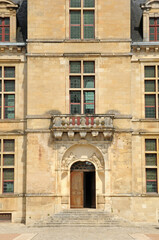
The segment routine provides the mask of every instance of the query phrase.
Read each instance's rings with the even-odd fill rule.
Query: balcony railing
[[[101,132],[103,134],[105,138],[111,137],[114,128],[113,125],[113,121],[114,115],[52,115],[51,120],[51,124],[50,129],[51,129],[53,133],[55,138],[59,139],[62,138],[63,133],[68,133],[68,137],[70,138],[74,138],[75,133],[79,133],[81,137],[81,138],[85,138],[87,134],[87,133],[91,133],[93,137],[97,137]]]

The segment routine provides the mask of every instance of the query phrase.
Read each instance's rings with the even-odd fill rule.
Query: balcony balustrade
[[[52,130],[53,134],[56,139],[61,139],[64,133],[67,133],[69,138],[73,139],[75,134],[78,132],[81,138],[85,138],[89,132],[90,134],[91,132],[92,137],[96,137],[101,133],[103,134],[104,138],[111,138],[113,133],[114,128],[113,125],[113,121],[114,115],[99,115],[95,114],[97,115],[52,115],[51,120],[51,124],[50,129]]]

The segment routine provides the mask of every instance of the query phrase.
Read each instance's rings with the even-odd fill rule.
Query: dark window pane
[[[147,192],[157,192],[157,170],[155,169],[146,169],[146,173],[147,187]]]
[[[80,39],[81,37],[81,27],[79,26],[71,26],[70,38],[73,39]]]
[[[84,39],[93,39],[94,37],[94,26],[84,26]]]
[[[84,92],[84,103],[94,103],[94,92]]]
[[[2,96],[0,94],[0,119],[1,117],[2,106],[1,103],[2,101],[1,100]]]
[[[147,192],[157,192],[157,182],[155,181],[147,181]]]
[[[156,101],[155,95],[146,95],[145,98],[145,117],[148,118],[155,118],[156,116],[156,105],[155,101]]]
[[[4,143],[4,152],[14,152],[14,139],[8,139],[6,140],[5,138]]]
[[[77,91],[71,91],[70,94],[70,102],[73,103],[81,103],[81,92]]]
[[[153,33],[154,35],[155,31],[155,27],[150,27],[150,33]]]
[[[159,40],[159,34],[157,34],[157,40]]]
[[[154,18],[150,18],[149,22],[150,20],[150,25],[154,25],[155,23],[155,19]]]
[[[10,80],[9,81],[7,80],[4,81],[5,88],[5,92],[8,92],[15,91],[15,81],[13,80],[14,81]]]
[[[70,62],[70,73],[81,73],[81,62],[79,61],[74,61]]]
[[[88,62],[84,62],[84,73],[94,73],[95,71],[95,65],[94,61],[86,61]]]
[[[148,151],[156,151],[156,139],[146,139],[145,142],[145,150]]]
[[[13,193],[14,191],[14,182],[10,182],[6,181],[8,182],[3,182],[3,192],[6,193]]]
[[[0,93],[2,90],[2,81],[0,79]]]
[[[155,41],[155,35],[150,35],[150,41]]]
[[[2,27],[0,27],[0,34],[2,34]]]
[[[6,180],[14,180],[14,169],[3,169],[3,179]]]
[[[81,0],[70,0],[70,7],[81,7]]]
[[[15,67],[5,67],[4,70],[4,76],[7,78],[14,78],[15,76]]]
[[[2,25],[2,18],[0,18],[0,25]]]
[[[4,100],[5,100],[5,106],[10,106],[11,107],[12,105],[12,108],[15,104],[15,95],[11,94],[7,95],[6,93]]]
[[[2,76],[2,67],[0,67],[0,79]]]
[[[159,18],[157,18],[157,25],[159,25]]]
[[[94,114],[94,104],[85,104],[84,107],[84,114]]]
[[[86,24],[90,25],[89,24],[93,25],[94,23],[94,11],[84,11],[84,22],[85,26]]]
[[[155,92],[156,88],[155,87],[155,81],[147,81],[149,80],[145,81],[145,92]]]
[[[147,180],[157,180],[157,170],[155,169],[148,169],[147,168],[146,173]]]
[[[157,155],[155,154],[146,154],[146,166],[156,166],[157,164]]]
[[[14,107],[7,107],[9,108],[5,108],[4,117],[6,119],[14,119],[15,117]]]
[[[15,111],[14,113],[15,109],[15,95],[9,94],[11,95],[5,95],[4,98],[4,104],[5,108],[4,115],[5,120],[7,117],[7,119],[11,119],[15,118]]]
[[[14,164],[14,155],[12,154],[7,154],[3,155],[3,162],[4,166],[13,166]]]
[[[71,114],[81,114],[81,105],[80,104],[78,105],[71,105]]]
[[[94,1],[95,0],[84,0],[84,7],[94,7],[95,6]]]
[[[95,77],[93,76],[84,76],[84,88],[94,88],[95,87],[95,83],[94,85],[95,81]]]
[[[4,21],[5,21],[5,25],[9,25],[10,23],[10,19],[9,18],[5,18]]]
[[[75,24],[80,25],[81,23],[81,12],[79,11],[70,11],[70,23],[72,24],[74,24],[77,25]]]
[[[79,76],[71,76],[70,79],[70,88],[80,88],[81,86],[81,77]]]
[[[5,41],[9,41],[9,35],[5,35]]]
[[[2,35],[0,35],[0,41],[2,41]]]
[[[0,141],[0,153],[1,151],[1,139]]]
[[[152,77],[150,78],[155,77],[155,66],[146,66],[145,69],[145,77]]]
[[[5,27],[5,34],[9,34],[9,27]]]

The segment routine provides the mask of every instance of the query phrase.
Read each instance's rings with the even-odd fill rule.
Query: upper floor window
[[[5,42],[10,41],[10,18],[6,17],[8,18],[0,18],[0,40],[1,42]]]
[[[95,37],[95,0],[70,0],[70,39],[94,39]]]
[[[145,117],[148,118],[159,118],[159,66],[145,66],[145,71],[144,76],[145,74]]]
[[[69,75],[70,83],[70,113],[73,114],[94,114],[95,112],[95,62],[93,61],[70,61],[70,77]]]
[[[150,18],[149,21],[149,25],[150,23],[149,28],[149,32],[150,36],[149,37],[150,41],[159,41],[159,18]]]

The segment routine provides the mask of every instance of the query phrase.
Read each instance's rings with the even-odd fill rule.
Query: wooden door
[[[71,208],[83,208],[83,172],[75,171],[73,172],[71,172],[71,199],[70,197],[71,201]]]

